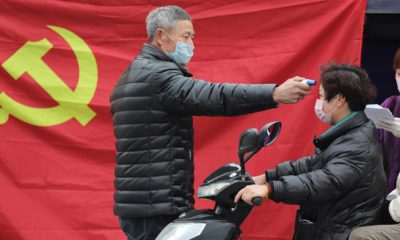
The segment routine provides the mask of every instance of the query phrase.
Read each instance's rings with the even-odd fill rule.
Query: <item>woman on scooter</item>
[[[244,188],[237,194],[235,201],[243,200],[251,205],[251,198],[259,196],[268,198],[274,201],[300,205],[296,218],[295,232],[293,238],[297,240],[346,240],[352,229],[358,226],[370,225],[379,222],[382,208],[385,199],[386,179],[375,126],[366,116],[363,111],[366,105],[373,102],[377,92],[364,70],[355,66],[331,64],[322,68],[319,92],[320,98],[316,100],[315,111],[318,118],[323,122],[332,126],[313,141],[316,148],[316,155],[303,157],[295,161],[288,161],[277,165],[275,169],[268,170],[262,175],[254,177],[255,185],[251,185]]]

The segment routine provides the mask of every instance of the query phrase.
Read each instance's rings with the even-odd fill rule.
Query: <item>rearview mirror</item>
[[[245,130],[240,136],[238,154],[239,154],[239,158],[243,158],[245,154],[259,149],[259,134],[258,130],[254,128],[250,128],[250,129]]]
[[[253,156],[263,147],[268,146],[274,142],[278,138],[281,128],[281,123],[276,121],[277,122],[271,122],[267,124],[262,128],[260,132],[255,128],[251,128],[244,131],[240,136],[238,153],[241,167],[241,175],[244,176],[245,172],[245,163]]]
[[[260,134],[260,144],[262,144],[262,146],[268,146],[274,142],[278,137],[281,129],[281,122],[272,122],[267,124],[261,129]]]

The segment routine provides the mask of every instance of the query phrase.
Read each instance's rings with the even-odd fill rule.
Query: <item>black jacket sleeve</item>
[[[272,97],[272,92],[276,85],[274,84],[225,84],[211,83],[203,80],[199,80],[183,76],[178,72],[174,73],[170,71],[163,83],[160,90],[160,102],[168,111],[173,112],[194,115],[220,115],[229,116],[238,115],[260,111],[277,106]]]
[[[362,176],[368,157],[369,150],[364,148],[360,148],[358,149],[345,149],[332,158],[320,169],[297,175],[289,175],[281,177],[281,179],[276,181],[270,181],[273,193],[272,191],[271,199],[278,202],[283,202],[291,204],[301,204],[307,202],[319,203],[334,200],[338,198],[358,182]]]
[[[312,156],[306,156],[308,157],[303,157],[293,162],[294,161],[287,161],[277,165],[275,169],[270,169],[265,172],[266,178],[267,181],[280,180],[282,176],[293,175],[297,175],[308,172],[311,170],[312,163],[316,157]]]

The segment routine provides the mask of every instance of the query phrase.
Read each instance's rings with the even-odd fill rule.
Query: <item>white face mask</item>
[[[190,61],[193,55],[194,47],[190,45],[179,41],[175,41],[169,34],[165,32],[166,34],[176,45],[174,52],[168,53],[170,52],[166,52],[166,53],[169,57],[173,59],[178,63],[183,65],[187,65]]]
[[[400,92],[400,75],[396,73],[395,76],[396,81],[399,92]]]
[[[323,122],[327,124],[332,124],[332,114],[337,108],[338,107],[333,108],[329,113],[324,113],[322,109],[323,107],[324,101],[319,99],[317,99],[315,105],[314,109],[315,111],[316,116]]]

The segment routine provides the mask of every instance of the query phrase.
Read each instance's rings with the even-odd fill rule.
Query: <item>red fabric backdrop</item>
[[[282,83],[285,79],[297,75],[318,80],[319,66],[331,61],[359,64],[366,1],[287,0],[175,1],[111,0],[40,0],[1,0],[0,5],[0,116],[0,216],[0,240],[34,240],[125,239],[112,212],[113,200],[114,141],[109,104],[109,94],[124,69],[138,53],[146,38],[144,18],[150,10],[159,5],[177,4],[186,9],[193,17],[196,34],[195,43],[195,55],[189,67],[195,77],[216,82],[245,83]],[[260,127],[271,120],[280,120],[283,125],[281,136],[273,145],[263,150],[248,163],[248,170],[253,174],[259,174],[285,160],[294,159],[313,152],[312,137],[326,129],[314,115],[313,108],[318,90],[315,86],[310,95],[296,105],[282,105],[277,109],[239,117],[199,117],[195,119],[195,188],[212,171],[224,163],[238,161],[236,151],[240,132],[251,127]],[[244,239],[291,239],[295,207],[270,201],[254,210],[244,224]],[[67,114],[65,119],[55,121],[54,109],[71,100],[79,102],[72,107],[89,107],[96,114],[86,118],[86,123],[81,123],[65,108],[61,112]],[[46,38],[52,45],[41,59],[32,55],[45,48],[43,44],[24,53],[23,58],[15,60],[15,55],[28,41],[37,42]],[[76,48],[77,42],[47,26],[57,26],[74,34],[90,48]],[[40,111],[36,114],[14,105],[4,99],[12,100],[23,106]],[[210,201],[197,200],[196,208],[212,207]],[[51,69],[65,86],[60,88],[60,82],[52,85]],[[79,52],[86,59],[94,56],[94,61],[79,63]],[[41,76],[48,77],[46,86],[41,84]],[[66,86],[73,95],[67,98]],[[11,58],[17,62],[7,64]]]

